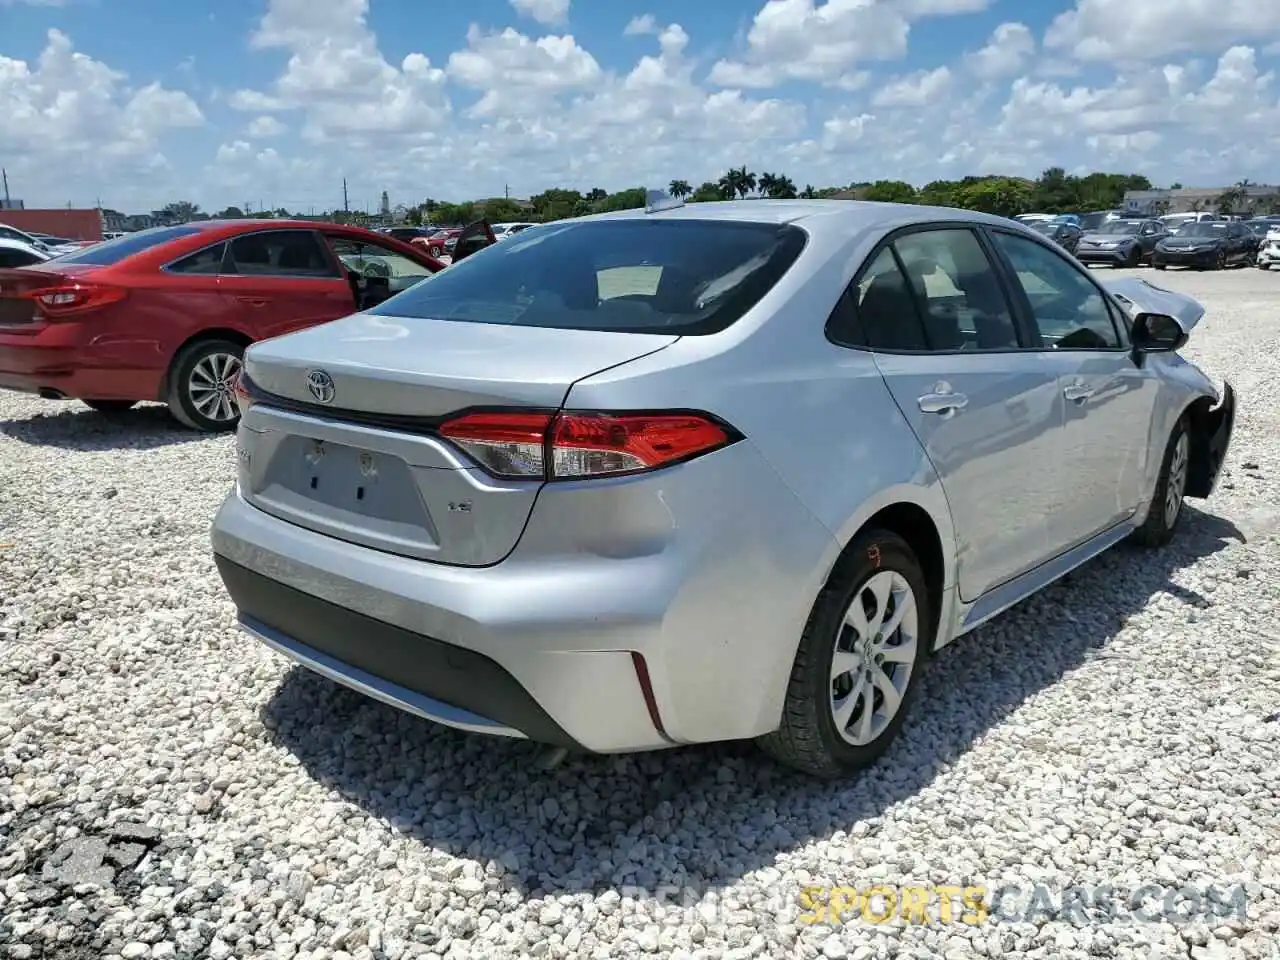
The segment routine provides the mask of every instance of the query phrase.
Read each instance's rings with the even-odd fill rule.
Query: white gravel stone
[[[549,774],[531,768],[525,747],[440,730],[298,670],[238,632],[209,555],[209,520],[233,481],[234,441],[182,432],[157,405],[144,405],[114,425],[83,407],[0,392],[0,946],[0,956],[95,960],[102,957],[240,958],[689,957],[1115,957],[1267,957],[1280,928],[1280,406],[1280,273],[1249,272],[1141,274],[1204,299],[1209,312],[1186,353],[1240,390],[1236,435],[1221,488],[1208,504],[1192,502],[1185,529],[1164,552],[1115,551],[958,643],[935,661],[901,740],[877,768],[843,785],[813,784],[769,765],[751,749],[733,746],[571,762]],[[1126,894],[1144,884],[1191,888],[1245,886],[1247,915],[1169,923],[1130,923],[1088,903],[1078,921],[1063,911],[961,924],[870,924],[851,906],[842,927],[806,923],[800,887],[873,884],[1016,885],[1054,888],[1107,884]],[[109,884],[74,877],[101,864],[52,863],[56,850],[99,850],[108,842]]]

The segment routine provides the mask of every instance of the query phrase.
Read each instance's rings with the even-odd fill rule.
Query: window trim
[[[1009,277],[1004,270],[1005,262],[983,231],[984,224],[966,219],[917,222],[893,229],[880,238],[867,254],[833,307],[824,326],[824,337],[836,347],[883,355],[910,356],[984,356],[1025,352],[1040,348],[1021,345],[1032,340],[1040,341],[1038,329],[1028,324],[1013,297]],[[932,349],[920,350],[902,350],[844,343],[832,335],[833,322],[845,294],[849,292],[856,317],[856,297],[851,294],[885,247],[889,247],[898,269],[907,281],[917,320],[924,329],[927,342],[927,327],[923,321],[920,299],[911,287],[907,273],[894,243],[900,238],[914,234],[938,232],[943,230],[966,230],[974,237],[992,269],[1008,309],[1019,346],[979,350]]]
[[[991,234],[991,245],[1001,260],[1011,282],[1016,284],[1015,293],[1019,303],[1019,309],[1025,311],[1025,320],[1029,328],[1034,330],[1039,346],[1026,348],[1032,352],[1065,353],[1101,353],[1108,354],[1131,353],[1132,349],[1116,322],[1114,311],[1120,308],[1108,292],[1080,262],[1066,256],[1046,243],[1015,230],[1010,230],[1001,226],[987,226],[985,230]],[[1017,278],[1017,274],[1012,262],[994,239],[994,234],[1004,234],[1036,243],[1084,278],[1102,298],[1110,316],[1113,330],[1121,346],[1109,347],[1075,347],[1061,348],[1049,345],[1045,342],[1029,298]]]

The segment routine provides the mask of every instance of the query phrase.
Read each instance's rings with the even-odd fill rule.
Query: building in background
[[[1127,191],[1124,196],[1125,213],[1136,216],[1157,216],[1174,213],[1217,212],[1224,198],[1228,198],[1229,211],[1236,214],[1272,212],[1272,205],[1280,206],[1280,185],[1250,184],[1207,188],[1182,188],[1144,191]]]
[[[98,209],[6,209],[0,209],[0,222],[31,234],[43,234],[71,240],[99,241],[103,239],[103,217]]]

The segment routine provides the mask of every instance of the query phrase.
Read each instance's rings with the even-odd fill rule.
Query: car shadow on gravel
[[[105,415],[78,404],[73,407],[53,408],[56,412],[38,414],[23,418],[0,421],[0,433],[24,444],[82,451],[129,449],[144,450],[211,439],[209,435],[185,428],[173,419],[165,406],[157,404],[139,406],[127,411]]]
[[[750,744],[736,743],[617,757],[576,757],[549,773],[532,767],[530,745],[458,733],[409,716],[298,668],[289,672],[261,714],[274,741],[292,753],[319,783],[424,845],[461,857],[502,863],[506,883],[524,896],[672,886],[702,896],[757,869],[773,867],[801,846],[864,823],[865,837],[874,838],[885,810],[921,791],[1025,700],[1059,682],[1068,671],[1098,657],[1126,619],[1161,591],[1200,607],[1212,601],[1172,581],[1179,571],[1245,538],[1229,521],[1188,507],[1177,539],[1161,551],[1118,547],[938,654],[899,740],[876,766],[842,784],[811,781],[769,761]],[[962,804],[954,814],[919,827],[942,836],[968,827]],[[839,880],[839,865],[834,874],[814,882]]]

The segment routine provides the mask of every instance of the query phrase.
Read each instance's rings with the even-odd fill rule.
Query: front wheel
[[[1139,267],[1142,261],[1142,252],[1140,246],[1135,246],[1127,257],[1126,266],[1130,268],[1135,268]]]
[[[1190,437],[1185,416],[1176,424],[1169,439],[1147,517],[1142,526],[1136,529],[1130,537],[1134,542],[1144,547],[1159,547],[1169,543],[1181,518],[1190,459]]]
[[[1163,271],[1167,269],[1167,264],[1159,262],[1153,262],[1154,269],[1158,270]]]
[[[763,750],[784,764],[819,778],[835,779],[870,765],[884,753],[901,727],[934,639],[933,617],[924,573],[917,557],[902,538],[888,530],[865,531],[853,541],[814,604],[796,653],[779,728],[758,741]]]
[[[1228,258],[1225,251],[1219,251],[1216,256],[1214,261],[1213,268],[1216,270],[1226,270]]]
[[[175,357],[170,371],[167,403],[171,414],[187,427],[204,432],[217,432],[235,429],[239,420],[239,410],[233,389],[241,368],[244,348],[233,342],[222,340],[205,340],[189,345]]]

